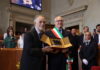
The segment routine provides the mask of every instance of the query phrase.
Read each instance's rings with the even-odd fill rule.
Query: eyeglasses
[[[63,20],[56,20],[56,22],[63,22]]]

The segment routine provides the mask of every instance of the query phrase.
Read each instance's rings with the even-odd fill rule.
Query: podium
[[[18,48],[0,48],[0,70],[18,70],[17,65],[16,67],[17,64],[20,60],[22,52],[22,49]]]

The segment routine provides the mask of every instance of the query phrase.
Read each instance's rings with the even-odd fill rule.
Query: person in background
[[[20,65],[20,70],[45,70],[46,68],[46,53],[53,51],[52,50],[49,46],[45,46],[45,44],[40,40],[41,38],[41,36],[44,32],[46,21],[45,17],[41,15],[37,15],[34,20],[34,27],[31,31],[26,33],[24,36],[24,43],[22,55]]]
[[[7,28],[7,35],[5,39],[4,40],[4,44],[5,48],[15,48],[17,44],[16,41],[16,37],[14,35],[14,30],[9,28],[8,30]]]
[[[23,48],[24,42],[24,33],[22,33],[19,38],[17,44],[18,44],[18,48]]]
[[[93,29],[93,37],[97,34],[96,29]]]
[[[29,32],[27,28],[28,27],[25,27],[23,32],[19,35],[19,38],[17,42],[18,48],[23,48],[24,42],[24,37],[25,33]]]
[[[89,27],[88,26],[84,26],[83,29],[83,34],[87,32],[89,32]]]
[[[100,63],[99,64],[100,60],[99,62],[100,58],[100,48],[99,50],[100,46],[100,24],[97,24],[96,27],[96,34],[94,35],[94,39],[95,41],[98,45],[98,57],[97,55],[98,59],[97,58],[98,61],[98,66]]]
[[[97,46],[100,46],[100,24],[96,25],[96,35],[95,33],[94,38],[95,42],[99,45]]]
[[[80,42],[79,40],[80,44],[84,42],[84,34],[87,32],[89,32],[89,27],[88,26],[84,26],[83,28],[83,32],[84,33],[80,34]]]
[[[13,26],[9,26],[7,29],[8,32],[9,29],[13,30]],[[7,36],[7,31],[5,34],[4,32],[3,38],[4,40]]]
[[[24,33],[28,32],[28,30],[26,26],[24,29]]]
[[[69,48],[69,54],[71,58],[73,58],[72,70],[78,70],[78,54],[79,42],[79,36],[77,34],[77,30],[74,28],[72,28],[71,31],[71,33],[69,37],[70,39],[71,45],[72,43],[72,47]]]
[[[82,63],[82,70],[91,70],[92,65],[93,66],[96,66],[97,64],[96,58],[97,56],[97,44],[91,37],[91,33],[89,32],[85,32],[84,37],[85,41],[81,44],[80,52],[79,53]]]
[[[65,28],[65,30],[68,34],[69,36],[71,34],[71,30],[69,28]]]

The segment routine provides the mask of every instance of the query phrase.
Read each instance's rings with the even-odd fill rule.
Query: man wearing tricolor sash
[[[68,51],[68,47],[67,49],[54,49],[53,52],[49,53],[48,56],[48,70],[66,70],[66,60],[65,53],[69,52]],[[56,38],[60,39],[58,38],[68,37],[68,35],[69,33],[64,30],[63,27],[63,18],[61,16],[57,16],[54,21],[55,21],[54,25],[55,23],[55,27],[52,29],[48,31],[46,31],[46,35],[51,38]]]

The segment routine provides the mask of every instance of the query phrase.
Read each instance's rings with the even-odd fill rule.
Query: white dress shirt
[[[100,45],[100,34],[98,34],[98,39],[99,37],[98,42]]]

